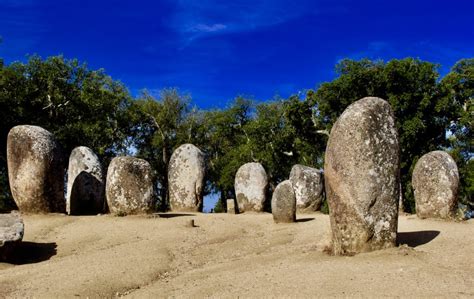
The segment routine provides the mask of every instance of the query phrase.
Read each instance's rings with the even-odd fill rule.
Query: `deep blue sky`
[[[0,0],[0,35],[4,41],[0,45],[0,56],[8,63],[17,60],[26,61],[26,55],[36,53],[44,57],[61,54],[68,58],[77,58],[88,63],[90,69],[103,68],[115,79],[119,79],[136,95],[140,89],[158,90],[167,87],[177,87],[192,95],[194,103],[203,108],[223,106],[237,95],[247,95],[259,100],[271,99],[276,94],[285,97],[335,78],[334,65],[342,58],[381,58],[385,60],[410,56],[440,63],[444,74],[459,58],[474,57],[474,1],[441,0],[343,1],[315,0],[311,1],[263,0],[214,1],[208,0],[194,1],[178,0],[174,1],[26,0]]]

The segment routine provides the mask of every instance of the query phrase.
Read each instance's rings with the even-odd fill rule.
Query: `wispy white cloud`
[[[189,27],[189,32],[200,32],[209,33],[221,31],[226,29],[227,27],[226,25],[218,23],[219,24],[206,25],[208,24],[197,24],[190,28]]]

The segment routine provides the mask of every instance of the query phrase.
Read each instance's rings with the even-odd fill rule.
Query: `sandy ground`
[[[247,214],[237,215],[215,214],[165,214],[160,217],[144,216],[115,217],[110,215],[98,216],[28,215],[24,217],[26,232],[23,243],[9,263],[0,263],[0,297],[114,297],[123,296],[136,298],[169,297],[346,297],[474,297],[474,221],[452,222],[420,220],[413,216],[399,216],[400,242],[409,244],[395,248],[348,257],[334,257],[323,252],[329,241],[329,216],[317,214],[298,215],[299,223],[274,225],[271,214]],[[197,226],[193,228],[185,226],[193,218]]]

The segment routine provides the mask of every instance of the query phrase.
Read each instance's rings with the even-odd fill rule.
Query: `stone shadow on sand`
[[[195,214],[176,213],[155,213],[152,215],[155,215],[160,218],[167,218],[182,217],[191,216],[195,216]]]
[[[3,262],[18,265],[30,264],[42,262],[48,260],[53,256],[57,254],[57,245],[55,242],[51,243],[43,243],[29,242],[20,242],[13,247],[4,258]]]
[[[300,219],[296,219],[296,222],[306,222],[314,220],[316,218],[302,218]]]
[[[400,245],[405,244],[411,247],[415,247],[426,244],[430,242],[437,237],[440,233],[440,231],[430,230],[425,231],[403,232],[399,232],[397,235],[397,245]]]

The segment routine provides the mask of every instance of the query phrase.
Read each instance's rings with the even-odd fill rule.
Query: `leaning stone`
[[[457,206],[457,197],[459,189],[459,175],[457,165],[451,156],[447,153],[443,151],[433,151],[422,156],[417,162],[413,171],[412,180],[413,185],[417,216],[421,218],[436,218],[447,219],[453,217]]]
[[[24,233],[24,225],[20,213],[16,211],[12,211],[11,213],[4,214],[0,214],[0,260],[4,260],[8,258],[9,254],[13,251],[15,246],[22,241]]]
[[[227,205],[227,213],[230,214],[236,214],[235,204],[235,200],[233,199],[227,199],[226,203]]]
[[[38,126],[21,125],[12,128],[8,134],[7,145],[7,156],[9,181],[12,195],[20,211],[30,213],[45,213],[54,212],[65,213],[64,185],[64,169],[62,152],[52,133]]]
[[[292,184],[290,180],[286,180],[277,185],[277,186],[273,193],[271,205],[272,209],[273,218],[276,223],[290,223],[296,221],[296,199]]]
[[[399,144],[394,115],[389,103],[379,98],[367,97],[353,103],[342,114],[332,128],[325,155],[325,179],[327,198],[329,206],[333,248],[334,254],[352,254],[391,247],[396,245],[398,218],[399,180]]]
[[[202,211],[203,205],[203,194],[205,170],[205,162],[204,155],[200,149],[191,144],[183,144],[174,151],[170,159],[168,174],[169,196],[171,210],[175,211],[192,212],[198,212]]]
[[[66,209],[67,213],[71,215],[97,214],[103,212],[104,208],[104,196],[105,190],[104,177],[101,164],[96,154],[88,147],[81,146],[76,148],[72,151],[69,159],[67,188]]]
[[[106,187],[106,192],[107,202],[110,212],[119,215],[138,214],[150,212],[153,207],[154,202],[153,189],[153,180],[152,169],[149,163],[145,160],[132,157],[116,157],[110,163],[107,174]]]
[[[235,177],[235,185],[234,185],[236,196],[238,212],[241,213],[247,211],[254,211],[259,212],[263,211],[266,195],[268,180],[265,170],[260,163],[246,163],[239,168]]]
[[[293,166],[290,175],[290,180],[293,186],[296,198],[296,207],[298,212],[313,212],[319,209],[323,200],[323,188],[324,190],[323,174],[321,170],[297,164]]]

